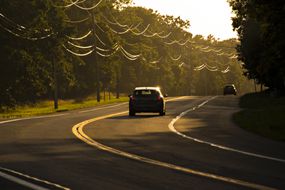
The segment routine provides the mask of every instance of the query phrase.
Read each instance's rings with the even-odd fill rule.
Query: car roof
[[[160,88],[158,87],[136,87],[135,90],[155,90],[160,91]]]
[[[233,84],[228,84],[226,85],[224,86],[226,87],[230,87],[228,86],[235,87],[235,85]]]

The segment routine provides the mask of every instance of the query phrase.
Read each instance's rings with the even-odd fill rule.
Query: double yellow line
[[[87,120],[77,124],[77,125],[73,126],[72,131],[77,138],[90,145],[97,148],[111,153],[141,162],[150,164],[183,172],[194,175],[224,182],[238,185],[250,188],[256,189],[271,190],[275,190],[275,188],[270,187],[240,180],[222,176],[217,175],[203,172],[187,168],[172,164],[156,160],[141,156],[122,151],[102,144],[94,140],[84,133],[83,128],[87,125],[94,122],[105,119],[121,115],[126,114],[129,112],[127,111],[123,111],[125,112],[114,113],[116,114],[111,114]]]

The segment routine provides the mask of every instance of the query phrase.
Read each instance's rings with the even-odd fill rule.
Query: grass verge
[[[49,101],[42,101],[32,105],[17,106],[15,109],[0,113],[0,118],[5,119],[9,118],[13,118],[26,117],[43,115],[53,113],[66,111],[84,108],[92,107],[102,105],[115,103],[124,102],[128,101],[128,97],[120,97],[119,99],[113,98],[105,100],[107,101],[102,100],[98,103],[96,100],[96,97],[91,97],[81,100],[59,100],[59,109],[55,110],[53,107],[53,101],[47,100]]]
[[[285,97],[278,97],[280,98],[271,97],[265,93],[255,93],[251,94],[246,94],[240,98],[240,106],[243,110],[233,115],[233,119],[236,124],[243,128],[247,130],[268,138],[281,141],[285,141]]]

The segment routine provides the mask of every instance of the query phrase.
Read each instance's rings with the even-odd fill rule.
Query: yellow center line
[[[107,146],[96,141],[89,137],[83,130],[84,127],[89,124],[97,121],[113,117],[126,114],[128,113],[128,111],[125,111],[117,113],[98,117],[87,120],[84,121],[73,126],[72,131],[75,136],[84,142],[92,146],[105,151],[121,156],[138,161],[170,169],[179,171],[198,176],[216,180],[237,185],[255,189],[272,190],[277,190],[274,188],[270,187],[237,179],[232,178],[218,175],[199,171],[172,164],[149,158],[133,154],[120,150]],[[175,98],[170,100],[169,101],[177,100],[182,98]]]

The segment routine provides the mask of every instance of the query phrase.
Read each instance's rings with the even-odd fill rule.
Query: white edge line
[[[0,172],[0,177],[2,177],[6,179],[16,183],[27,187],[36,190],[50,190],[47,188],[45,188],[27,181],[24,180],[8,174],[1,171]],[[23,177],[36,181],[41,182],[45,184],[50,185],[56,187],[60,189],[66,190],[70,190],[69,188],[61,186],[61,185],[50,182],[45,180],[41,180],[41,179],[24,174],[13,170],[1,167],[0,166],[0,170],[6,171],[11,173],[16,174]]]
[[[8,174],[4,173],[0,171],[0,176],[11,181],[27,187],[36,190],[48,190],[48,189],[31,183],[18,178]],[[51,115],[45,116],[41,116],[24,118],[12,119],[10,120],[0,121],[0,124],[2,124],[20,121],[27,120],[37,119],[46,118],[58,117],[70,114],[71,113],[66,113],[64,114]],[[8,169],[0,167],[0,169],[8,171],[25,177],[51,185],[62,189],[69,190],[69,188],[64,187],[57,184],[56,184],[43,180],[33,177]],[[90,111],[92,111],[110,108],[120,106],[128,103],[126,102],[123,103],[111,106],[101,108],[97,108],[90,110],[82,111],[78,113],[92,112]],[[165,100],[168,101],[172,101],[185,98],[186,97],[180,97],[176,98],[173,98],[169,100]]]
[[[50,189],[44,188],[42,187],[31,183],[18,178],[7,174],[0,171],[0,176],[6,179],[21,185],[27,187],[31,189],[38,190],[48,190]]]
[[[123,105],[128,103],[129,102],[126,102],[122,103],[110,106],[106,106],[104,107],[91,109],[89,110],[79,111],[79,113],[83,113],[95,111],[109,108],[116,107]]]
[[[128,102],[124,102],[124,103],[117,104],[115,105],[102,107],[100,108],[96,108],[88,110],[80,111],[77,113],[83,113],[95,111],[109,108],[116,107],[126,104],[128,104]],[[185,97],[184,96],[182,97],[172,98],[168,100],[166,100],[166,102],[171,101],[177,100],[180,99],[184,99]]]
[[[123,105],[128,104],[128,102],[124,102],[124,103],[117,104],[115,105],[102,107],[100,108],[96,108],[88,110],[80,111],[77,113],[83,113],[95,111],[109,108],[117,107]],[[182,97],[172,98],[168,100],[166,100],[166,102],[171,101],[177,100],[180,99],[184,99],[185,97],[184,96]]]
[[[36,119],[48,118],[64,116],[64,115],[68,115],[71,113],[66,113],[62,114],[51,115],[43,116],[30,117],[24,118],[20,118],[8,120],[0,121],[0,125],[2,124],[15,122],[20,121]],[[97,108],[89,110],[81,111],[77,113],[83,113],[90,112],[98,110],[110,108],[120,106],[128,103],[126,102],[123,103],[111,106],[99,108]],[[173,98],[169,100],[165,100],[167,101],[165,102],[172,101],[185,98],[186,97],[179,97],[177,98]]]
[[[121,156],[142,162],[159,166],[179,171],[192,174],[195,175],[212,179],[242,186],[256,189],[271,190],[275,190],[275,188],[270,187],[253,183],[240,180],[222,176],[217,175],[194,170],[180,166],[163,162],[145,157],[133,154],[116,149],[102,144],[94,140],[87,135],[83,132],[83,129],[86,125],[96,121],[124,114],[125,114],[129,111],[126,111],[122,112],[93,118],[93,119],[86,120],[73,126],[72,129],[73,134],[79,139],[87,144],[88,144],[101,150],[105,151]]]
[[[174,126],[175,123],[185,115],[190,112],[195,110],[203,106],[207,103],[217,97],[214,97],[207,100],[195,107],[189,109],[183,112],[171,121],[169,125],[168,126],[171,131],[184,138],[192,140],[196,142],[212,146],[213,147],[221,149],[238,153],[254,157],[280,162],[285,163],[285,161],[284,159],[272,157],[254,153],[249,152],[236,149],[213,143],[205,141],[195,138],[188,136],[176,130],[176,129]]]
[[[58,117],[70,114],[71,113],[67,113],[63,114],[58,114],[54,115],[40,116],[32,117],[22,118],[14,119],[2,121],[0,123],[1,124],[9,123],[19,121],[27,120],[38,119],[47,118]]]

